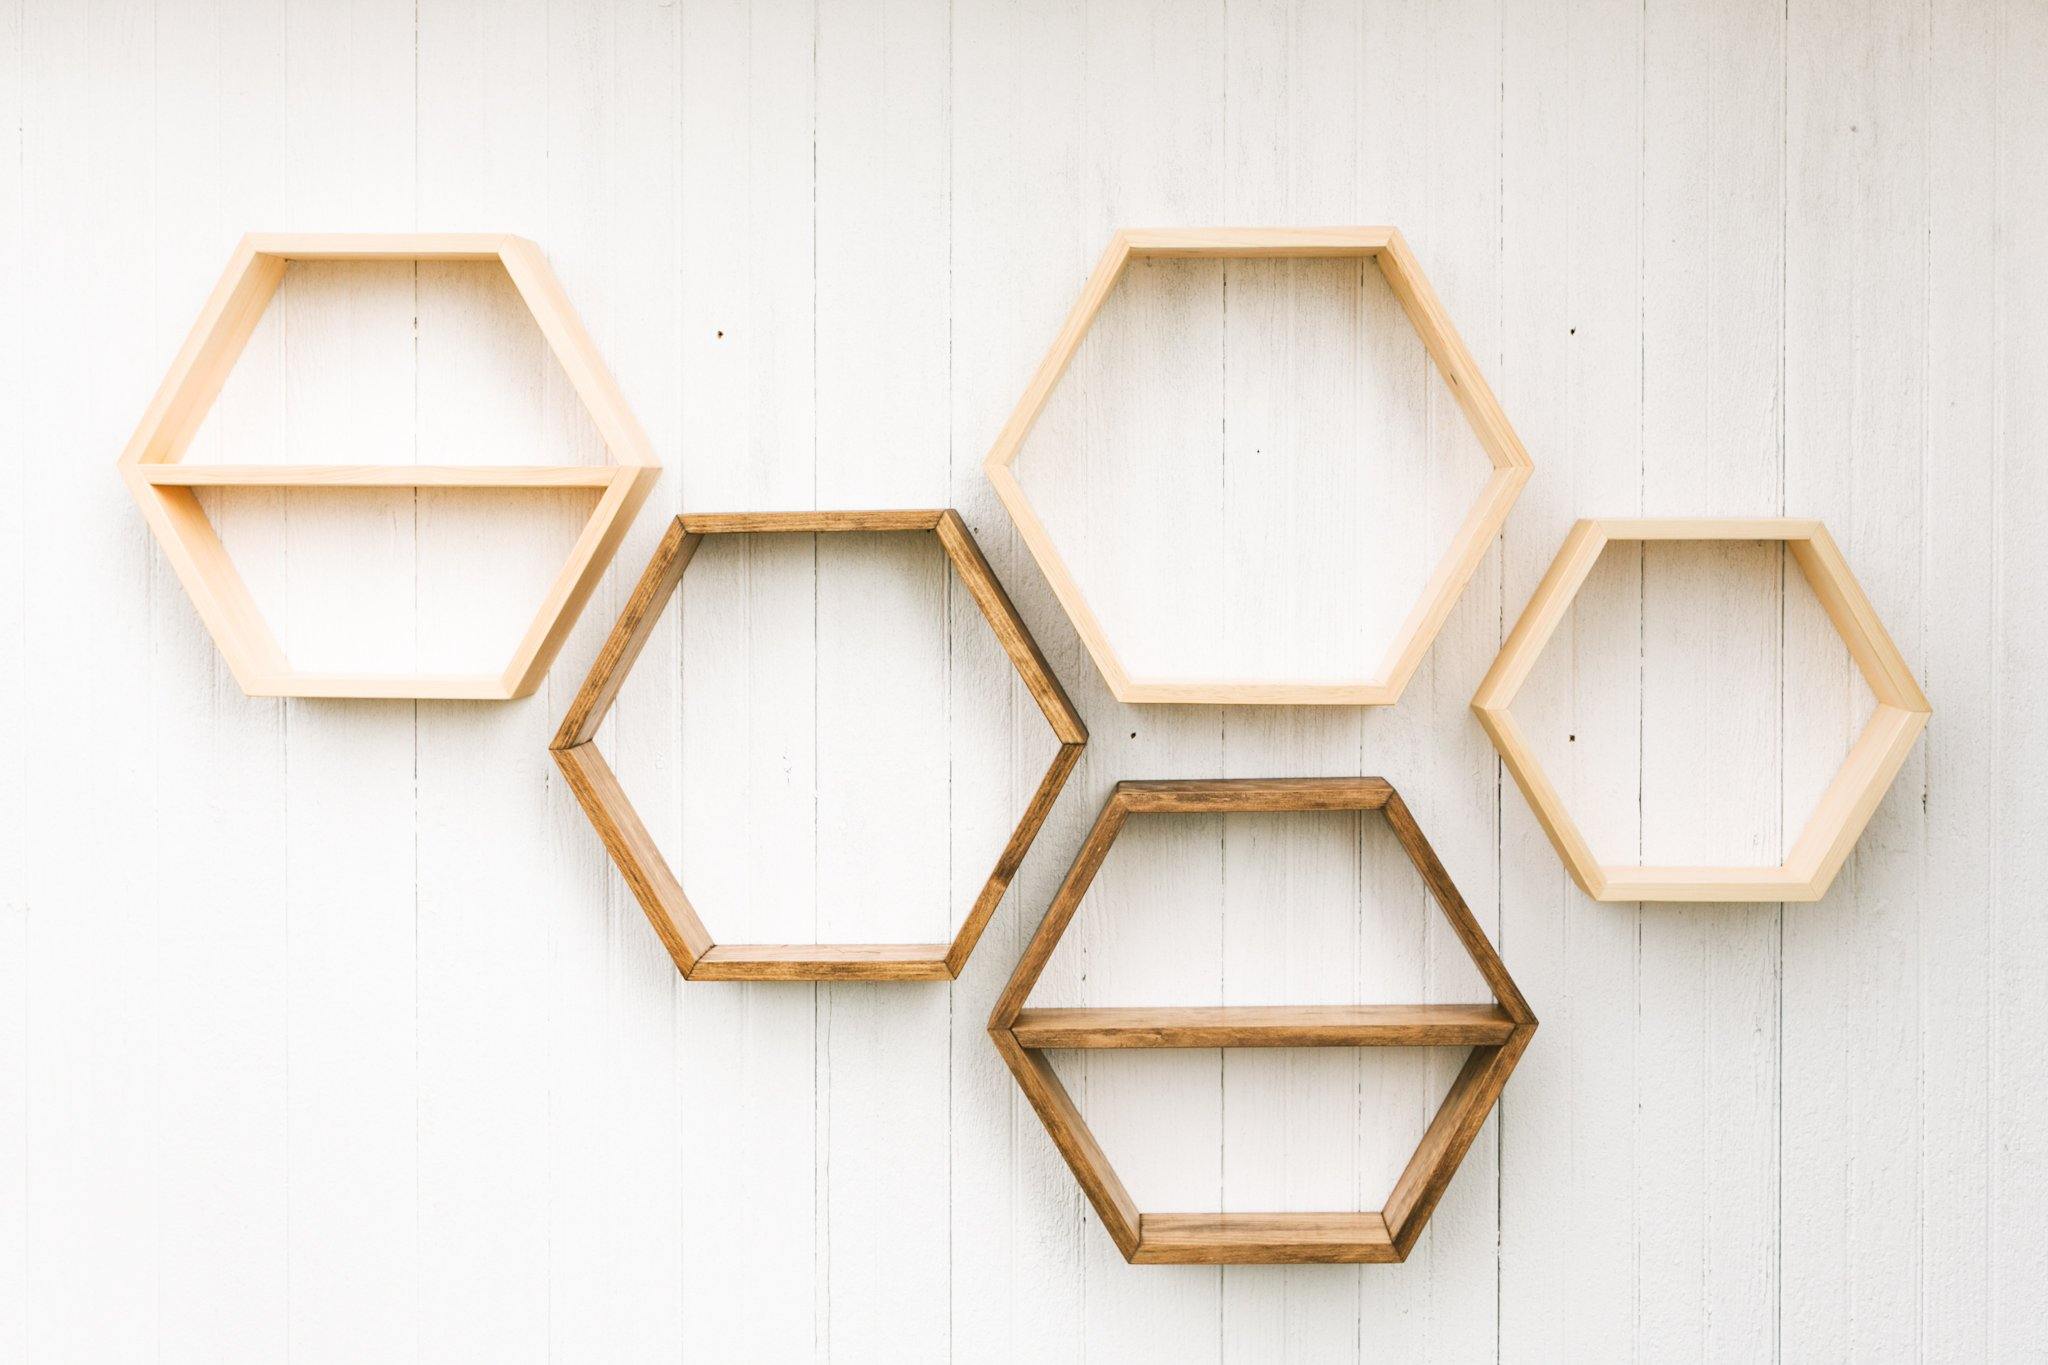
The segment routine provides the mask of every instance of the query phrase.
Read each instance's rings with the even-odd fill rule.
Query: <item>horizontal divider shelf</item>
[[[1351,1213],[1306,1213],[1140,1214],[1137,1245],[1130,1259],[1137,1264],[1320,1263],[1393,1263],[1403,1259],[1380,1212]]]
[[[845,511],[801,511],[718,513],[685,513],[681,519],[684,533],[695,535],[764,533],[926,532],[936,531],[946,509],[876,509]]]
[[[1392,792],[1390,784],[1376,777],[1352,778],[1268,779],[1234,779],[1225,787],[1212,780],[1125,780],[1115,790],[1123,810],[1131,814],[1173,814],[1345,811],[1381,809]]]
[[[1027,1008],[1018,1013],[1011,1030],[1017,1042],[1027,1049],[1221,1048],[1345,1046],[1480,1046],[1506,1043],[1517,1024],[1505,1010],[1493,1004],[1400,1004],[1396,1005],[1064,1008]]]
[[[329,487],[388,487],[607,488],[620,475],[620,465],[316,465],[302,464],[246,465],[168,463],[144,463],[134,467],[144,483],[158,486]]]
[[[780,980],[943,981],[954,978],[947,961],[949,944],[717,944],[700,954],[686,976],[691,980]]]

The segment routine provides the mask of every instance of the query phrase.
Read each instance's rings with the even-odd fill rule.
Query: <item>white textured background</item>
[[[2048,9],[2035,0],[1387,3],[1168,2],[57,3],[0,6],[0,1077],[0,1360],[1125,1360],[2039,1357],[2048,1327],[2042,678],[2048,675]],[[1544,1023],[1412,1262],[1397,1268],[1128,1269],[985,1043],[985,1012],[1106,788],[1122,776],[1382,773],[1402,788]],[[979,476],[979,460],[1113,226],[1387,221],[1403,227],[1538,463],[1536,477],[1399,708],[1376,713],[1117,708]],[[953,988],[681,985],[549,764],[543,746],[668,511],[951,504],[962,508],[1092,725],[1094,743],[964,979]],[[517,230],[542,243],[669,468],[543,692],[512,705],[249,701],[233,686],[111,463],[240,231],[252,228]],[[1573,889],[1465,704],[1573,516],[1641,512],[1824,516],[1928,689],[1935,720],[1827,901],[1802,908],[1596,907]],[[1470,438],[1377,284],[1350,267],[1147,267],[1116,301],[1021,464],[1134,658],[1326,672],[1368,653],[1479,471]],[[701,558],[602,740],[722,937],[935,935],[967,902],[1050,743],[933,555],[915,545],[729,545]],[[1767,856],[1789,838],[1867,701],[1802,586],[1771,548],[1610,554],[1521,710],[1613,859]],[[1471,980],[1377,830],[1284,818],[1142,826],[1125,842],[1040,992],[1039,1003],[1471,998]],[[403,461],[596,459],[592,436],[501,284],[470,267],[295,270],[193,458]],[[374,493],[209,498],[294,658],[331,665],[457,667],[503,646],[583,510],[574,494]],[[1450,1058],[1334,1052],[1061,1059],[1141,1204],[1179,1209],[1375,1207],[1449,1075]]]

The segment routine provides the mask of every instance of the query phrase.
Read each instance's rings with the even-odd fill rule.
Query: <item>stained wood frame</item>
[[[251,696],[418,698],[504,700],[530,695],[544,676],[661,471],[655,452],[537,245],[511,234],[253,234],[243,238],[118,462],[125,481],[241,688]],[[292,261],[404,261],[495,261],[502,265],[600,433],[614,463],[595,466],[300,465],[201,465],[181,461]],[[498,490],[588,488],[600,494],[595,508],[503,670],[495,674],[453,675],[320,673],[292,667],[203,511],[195,489],[223,487],[461,487]]]
[[[1085,727],[958,512],[949,509],[684,515],[673,519],[550,744],[554,759],[680,972],[687,980],[870,981],[934,981],[958,978],[1088,740]],[[949,944],[723,944],[714,941],[594,742],[599,728],[704,537],[719,534],[889,532],[932,534],[1048,723],[1060,745],[959,930]]]
[[[1397,792],[1381,778],[1124,781],[1113,790],[990,1016],[990,1036],[1122,1254],[1132,1263],[1397,1262],[1406,1259],[1536,1029],[1537,1020]],[[1244,1007],[1027,1009],[1026,1001],[1128,818],[1137,815],[1379,810],[1496,999],[1494,1004]],[[1347,1213],[1140,1213],[1045,1054],[1045,1049],[1300,1047],[1306,1046],[1471,1046],[1471,1052],[1381,1211]]]
[[[1926,697],[1822,522],[1809,519],[1590,519],[1577,521],[1470,704],[1572,876],[1590,898],[1610,902],[1808,902],[1824,896],[1932,714]],[[1775,867],[1649,866],[1601,865],[1509,709],[1605,547],[1613,542],[1655,541],[1759,540],[1784,542],[1877,700],[1874,711],[1784,862]]]
[[[986,473],[1116,699],[1129,703],[1316,705],[1391,705],[1397,702],[1532,473],[1533,463],[1402,235],[1392,226],[1373,227],[1124,229],[1114,235],[984,462]],[[1133,677],[1126,669],[1014,472],[1014,462],[1101,309],[1133,258],[1373,258],[1463,412],[1494,470],[1393,639],[1374,678],[1353,682],[1188,681]]]

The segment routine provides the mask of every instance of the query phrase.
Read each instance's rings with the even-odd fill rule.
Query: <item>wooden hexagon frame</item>
[[[1086,729],[959,514],[948,509],[688,515],[675,518],[653,555],[552,742],[552,756],[680,972],[688,980],[781,980],[935,981],[957,979],[1088,740]],[[720,533],[923,532],[933,535],[1058,739],[1060,746],[957,934],[949,944],[717,944],[709,933],[595,743],[596,733],[704,537]]]
[[[1122,1254],[1133,1264],[1399,1262],[1410,1252],[1537,1027],[1538,1022],[1398,794],[1379,777],[1121,782],[1108,799],[990,1017],[990,1036]],[[1495,1004],[1242,1007],[1025,1008],[1025,1003],[1127,820],[1131,815],[1380,810],[1495,998]],[[1045,1054],[1046,1049],[1299,1047],[1305,1046],[1471,1046],[1471,1052],[1381,1211],[1360,1213],[1145,1213],[1138,1210]]]
[[[414,698],[502,700],[527,696],[538,686],[660,472],[659,460],[536,244],[510,234],[253,234],[243,238],[118,462],[122,475],[238,683],[251,696]],[[495,261],[501,264],[602,436],[614,463],[596,466],[214,465],[182,463],[184,454],[293,261]],[[586,488],[600,490],[597,505],[503,671],[484,675],[341,674],[305,672],[292,668],[198,502],[198,487],[463,487],[493,489]]]
[[[1824,896],[1929,718],[1930,705],[1825,527],[1817,519],[1590,519],[1576,523],[1470,703],[1575,881],[1595,901],[1803,902]],[[1876,697],[1874,711],[1784,862],[1776,867],[1608,866],[1599,863],[1509,710],[1604,548],[1614,541],[1762,540],[1784,542]]]
[[[1392,226],[1336,228],[1190,229],[1127,229],[1116,232],[986,459],[985,471],[1117,700],[1136,703],[1392,705],[1398,700],[1532,473],[1532,462],[1401,234]],[[1396,634],[1375,678],[1357,682],[1174,681],[1131,677],[1025,493],[1012,466],[1087,332],[1132,259],[1141,257],[1250,259],[1372,257],[1470,423],[1494,471]]]

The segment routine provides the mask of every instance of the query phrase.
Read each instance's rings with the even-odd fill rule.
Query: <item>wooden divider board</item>
[[[1126,1260],[1146,1264],[1396,1262],[1406,1259],[1537,1027],[1537,1020],[1397,792],[1381,778],[1334,778],[1125,781],[1115,786],[991,1014],[988,1033]],[[1026,1002],[1128,819],[1137,815],[1379,810],[1496,1001],[1491,1005],[1258,1006],[1026,1009]],[[1139,1211],[1044,1052],[1049,1049],[1312,1047],[1320,1046],[1472,1047],[1471,1052],[1381,1211],[1322,1213],[1152,1213]]]

